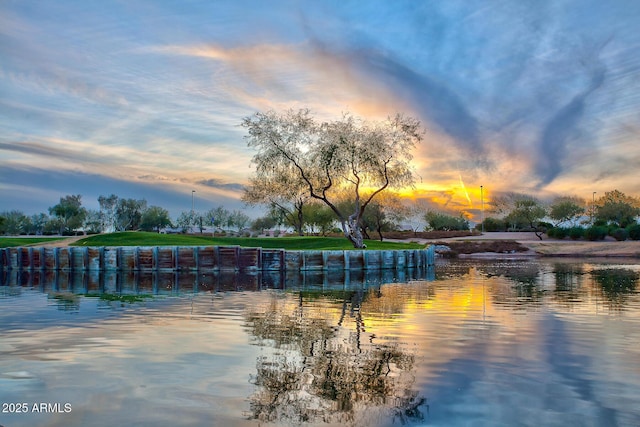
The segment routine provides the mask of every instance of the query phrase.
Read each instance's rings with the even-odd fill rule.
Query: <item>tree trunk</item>
[[[300,206],[297,210],[297,214],[298,220],[296,226],[297,230],[296,230],[299,236],[304,236],[303,228],[304,224],[304,219],[303,215],[302,206]]]
[[[356,249],[361,249],[365,248],[363,235],[359,226],[359,221],[350,216],[348,220],[342,222],[343,231],[346,237],[352,244]]]

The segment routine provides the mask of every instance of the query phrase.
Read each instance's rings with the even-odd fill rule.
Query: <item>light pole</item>
[[[192,207],[191,211],[193,215],[194,209],[194,196],[195,190],[192,190]]]
[[[483,191],[483,187],[481,184],[480,188],[481,192],[481,209],[482,213],[481,218],[481,233],[484,234],[484,204]]]
[[[595,220],[595,196],[596,192],[594,191],[592,194],[592,206],[591,211],[592,221],[592,225],[594,224]]]

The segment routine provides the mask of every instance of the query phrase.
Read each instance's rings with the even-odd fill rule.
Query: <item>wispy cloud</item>
[[[227,183],[218,179],[212,178],[206,180],[198,181],[197,183],[205,186],[238,192],[242,192],[245,188],[245,185],[237,183]]]
[[[612,189],[637,191],[638,129],[640,98],[640,34],[635,30],[640,16],[640,3],[632,0],[579,0],[496,2],[474,5],[462,0],[414,3],[288,3],[202,2],[178,4],[167,2],[121,4],[105,2],[83,4],[62,0],[33,7],[19,1],[0,4],[0,129],[0,169],[19,169],[24,178],[30,170],[86,174],[112,184],[111,177],[134,186],[171,187],[179,206],[194,187],[199,195],[237,200],[239,187],[248,179],[252,154],[243,142],[242,118],[258,111],[308,107],[322,118],[334,118],[346,111],[377,120],[400,111],[418,117],[428,130],[425,141],[416,151],[415,164],[422,179],[415,196],[436,200],[446,209],[469,206],[460,190],[460,176],[468,189],[485,188],[541,193],[580,192],[587,181],[590,192]]]

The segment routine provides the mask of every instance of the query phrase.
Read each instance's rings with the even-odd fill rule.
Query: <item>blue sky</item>
[[[377,1],[68,1],[52,1],[2,1],[0,9],[0,210],[18,209],[28,213],[44,212],[66,194],[82,194],[84,206],[97,209],[100,194],[142,199],[169,209],[174,216],[191,208],[192,189],[196,191],[196,209],[207,209],[222,204],[231,209],[241,208],[240,189],[251,173],[251,153],[243,140],[242,118],[259,111],[308,107],[321,118],[337,117],[344,111],[376,120],[400,112],[420,118],[428,133],[416,153],[416,167],[421,178],[412,195],[454,211],[478,211],[480,184],[489,196],[507,190],[549,197],[560,194],[585,197],[615,189],[640,196],[640,30],[640,2],[633,0],[517,0]]]

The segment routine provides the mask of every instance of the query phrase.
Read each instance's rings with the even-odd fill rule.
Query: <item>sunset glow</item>
[[[241,191],[251,173],[252,151],[246,146],[241,119],[259,111],[308,108],[321,120],[335,119],[345,112],[376,121],[400,113],[419,118],[425,129],[425,140],[415,149],[414,164],[419,182],[399,193],[430,208],[477,217],[481,204],[480,186],[484,187],[484,202],[503,192],[523,192],[547,199],[560,194],[586,198],[615,189],[639,196],[640,132],[640,32],[640,3],[633,0],[605,2],[573,0],[474,4],[461,0],[442,2],[265,2],[249,1],[183,2],[77,2],[64,0],[53,2],[3,2],[0,6],[0,127],[0,198],[3,210],[18,209],[28,214],[44,212],[66,194],[82,194],[85,207],[96,210],[98,196],[114,193],[123,198],[144,198],[152,205],[164,206],[173,215],[190,208],[193,189],[198,210],[223,205],[230,209],[242,208]]]

